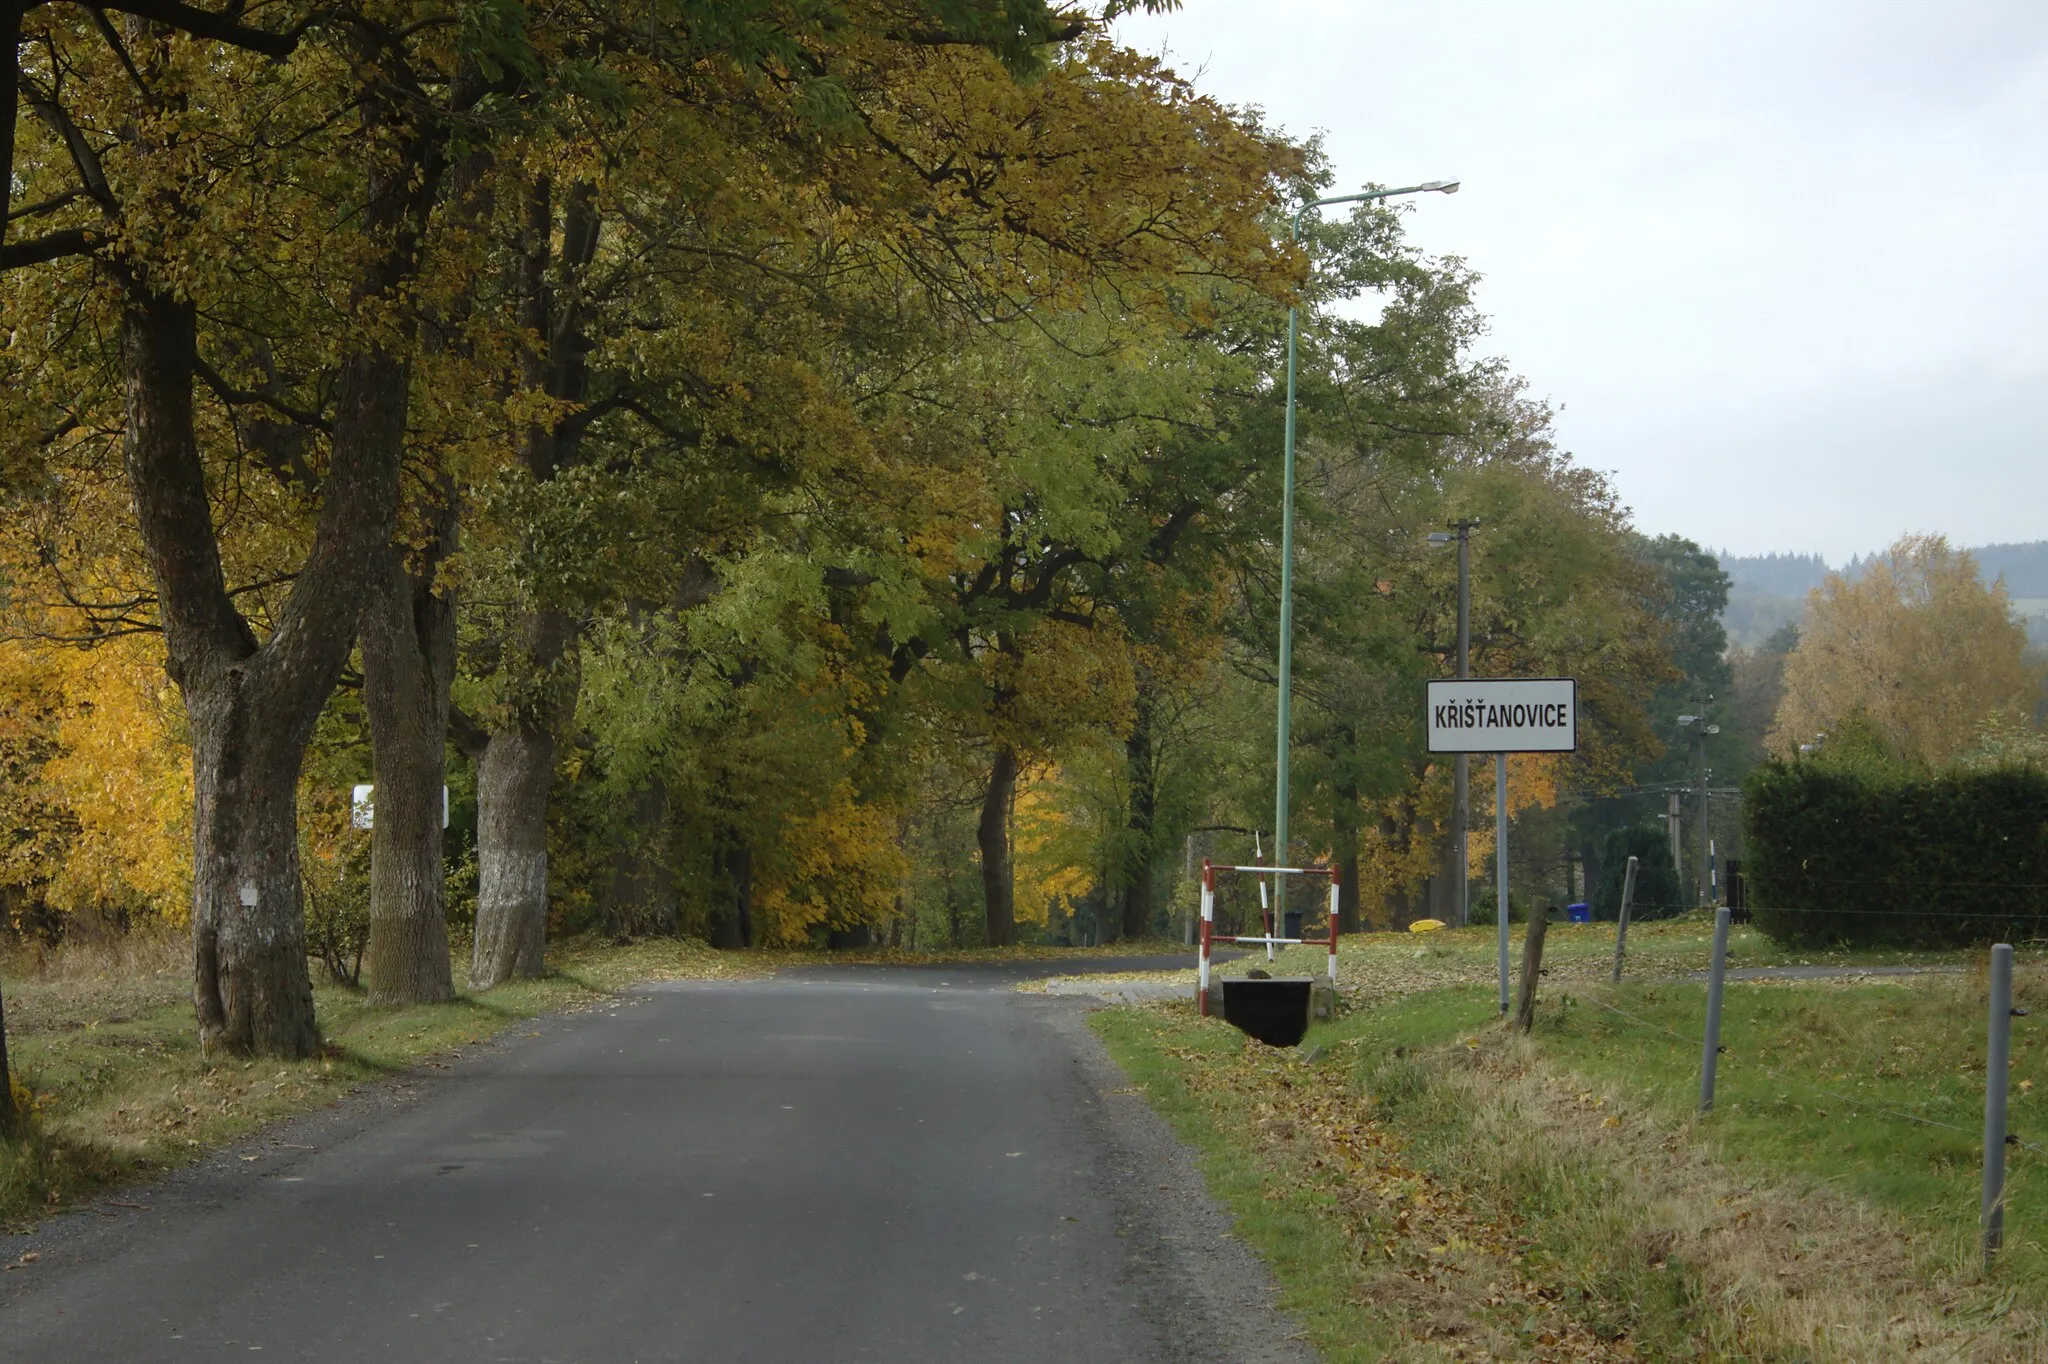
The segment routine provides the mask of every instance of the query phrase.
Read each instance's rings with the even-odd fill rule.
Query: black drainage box
[[[1227,978],[1221,981],[1224,1019],[1252,1036],[1275,1047],[1290,1047],[1299,1044],[1308,1029],[1314,980],[1308,977],[1263,979]]]

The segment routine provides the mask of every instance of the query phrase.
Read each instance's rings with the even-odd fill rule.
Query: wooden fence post
[[[1525,932],[1519,999],[1515,1024],[1526,1033],[1532,1029],[1538,980],[1547,928],[1547,913],[1540,906],[1533,907]]]

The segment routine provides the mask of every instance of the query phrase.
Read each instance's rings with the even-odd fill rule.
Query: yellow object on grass
[[[1431,918],[1416,920],[1409,925],[1409,932],[1414,933],[1425,933],[1440,930],[1446,926],[1444,921]]]

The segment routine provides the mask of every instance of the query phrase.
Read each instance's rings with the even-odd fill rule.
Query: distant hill
[[[1735,585],[1778,596],[1800,597],[1823,582],[1830,570],[1825,560],[1819,554],[1770,554],[1759,556],[1738,556],[1723,552],[1718,556],[1721,567]]]
[[[1731,643],[1754,649],[1784,624],[1797,622],[1803,614],[1805,594],[1822,584],[1832,569],[1818,554],[1789,553],[1743,556],[1723,552],[1716,557],[1731,580],[1729,603],[1722,619]],[[1994,544],[1970,549],[1986,582],[2003,577],[2016,609],[2026,619],[2030,638],[2038,645],[2048,645],[2048,540],[2031,542]],[[1838,570],[1853,579],[1870,560],[1858,555]]]
[[[1980,566],[1980,572],[1986,579],[2005,578],[2008,591],[2014,598],[2048,598],[2048,541],[1988,545],[1971,551]]]

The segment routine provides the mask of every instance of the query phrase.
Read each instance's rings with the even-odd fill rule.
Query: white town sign
[[[1441,753],[1569,752],[1577,749],[1576,680],[1567,678],[1473,679],[1435,680],[1428,682],[1427,730],[1429,751]]]

